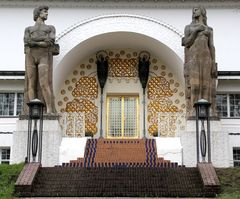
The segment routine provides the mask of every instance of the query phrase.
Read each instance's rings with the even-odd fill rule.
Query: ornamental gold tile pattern
[[[149,101],[148,106],[148,114],[147,118],[148,122],[148,131],[150,135],[152,135],[157,134],[158,130],[158,113],[161,112],[168,112],[172,113],[179,112],[179,108],[175,105],[174,104],[170,97],[173,96],[173,92],[170,88],[170,82],[166,80],[167,79],[161,76],[156,76],[158,77],[153,77],[149,79],[148,86],[148,97]],[[161,135],[164,136],[175,136],[176,126],[173,120],[170,120],[169,127],[162,131]]]
[[[168,96],[169,97],[173,95],[173,91],[170,88],[170,84],[164,77],[160,77],[154,77],[150,78],[149,82],[148,83],[148,99],[152,100],[157,99]]]
[[[138,60],[135,58],[124,59],[120,58],[110,58],[109,61],[109,74],[108,72],[109,77],[137,77],[138,73],[137,64],[138,64]]]
[[[97,81],[95,77],[88,77],[84,76],[86,77],[81,77],[77,83],[76,82],[75,87],[72,93],[73,97],[81,97],[93,99],[97,99],[98,95],[98,88]]]
[[[100,104],[98,87],[96,61],[96,55],[95,53],[82,60],[79,64],[72,68],[72,71],[63,80],[59,92],[56,96],[56,107],[58,111],[63,113],[66,112],[72,113],[75,111],[83,111],[86,131],[91,132],[94,134],[98,132],[99,121],[98,114],[98,108]],[[151,135],[158,131],[158,118],[157,113],[162,111],[169,113],[185,112],[186,107],[185,100],[184,84],[176,78],[174,71],[172,68],[166,65],[157,57],[151,56],[150,63],[150,71],[147,89],[146,90],[147,123],[148,133]],[[138,86],[140,83],[138,77],[138,56],[140,52],[139,50],[131,49],[106,49],[109,59],[109,78],[107,82],[108,86],[112,92],[118,93],[118,89],[113,91],[115,85],[124,83],[127,84],[133,84],[132,86]],[[174,133],[170,132],[165,134],[165,136],[174,136]],[[128,94],[129,90],[125,89],[124,93]],[[181,124],[181,130],[184,125],[183,121]],[[141,92],[138,93],[141,99]]]
[[[72,101],[67,103],[66,108],[66,112],[83,112],[85,115],[85,132],[89,132],[93,134],[95,134],[97,133],[97,129],[96,125],[98,121],[98,108],[94,103],[89,100],[85,99],[75,99]]]

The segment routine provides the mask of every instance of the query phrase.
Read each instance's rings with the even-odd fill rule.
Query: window
[[[240,147],[234,147],[233,150],[233,166],[236,167],[240,167]]]
[[[225,94],[221,94],[216,96],[217,103],[217,107],[219,114],[220,117],[228,117],[227,104],[227,95]]]
[[[12,92],[14,93],[0,93],[0,116],[15,116],[20,114],[22,109],[23,103],[23,93],[16,93]]]
[[[240,94],[218,94],[216,100],[217,98],[217,107],[219,114],[220,117],[240,117]]]
[[[229,94],[230,110],[230,117],[240,117],[240,94]]]
[[[10,148],[3,148],[1,149],[0,150],[0,156],[1,164],[9,164],[10,162]]]

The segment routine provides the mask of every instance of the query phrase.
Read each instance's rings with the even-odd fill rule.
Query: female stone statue
[[[217,69],[215,61],[215,49],[213,43],[213,29],[207,25],[206,10],[202,7],[195,7],[192,11],[192,24],[185,26],[185,34],[182,45],[185,46],[185,56],[184,73],[186,84],[186,90],[187,112],[189,117],[194,116],[193,112],[194,108],[193,107],[194,103],[201,99],[207,100],[212,104],[212,108],[211,115],[216,115],[215,110],[216,85]]]

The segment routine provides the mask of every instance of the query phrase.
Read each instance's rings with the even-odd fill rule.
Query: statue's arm
[[[191,47],[195,40],[197,36],[198,32],[203,31],[205,29],[203,25],[201,25],[195,28],[192,28],[191,32],[190,29],[190,25],[187,25],[185,28],[184,35],[185,35],[182,41],[182,46],[184,46],[188,48]]]
[[[37,42],[33,41],[31,37],[30,36],[30,28],[29,27],[25,29],[24,36],[24,46],[27,47],[25,46],[32,47],[37,46]]]
[[[209,43],[209,47],[212,59],[215,64],[215,49],[213,41],[213,32],[212,28],[210,28]]]
[[[53,46],[55,42],[56,32],[55,27],[53,26],[49,26],[50,30],[49,34],[47,39],[45,39],[45,42],[47,42],[49,46]]]
[[[212,60],[212,70],[211,70],[212,72],[212,76],[213,78],[217,78],[218,74],[217,69],[217,65],[215,61],[215,49],[213,39],[213,30],[214,29],[210,28],[209,43],[209,49],[211,54]]]

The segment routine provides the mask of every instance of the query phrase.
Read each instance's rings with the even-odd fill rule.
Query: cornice
[[[228,8],[229,9],[240,9],[240,0],[40,0],[1,0],[0,3],[0,7],[35,7],[39,5],[47,5],[51,7],[58,8],[150,8],[155,9],[153,8],[176,9],[188,9],[194,6],[198,5],[202,5],[207,8],[224,9]]]

